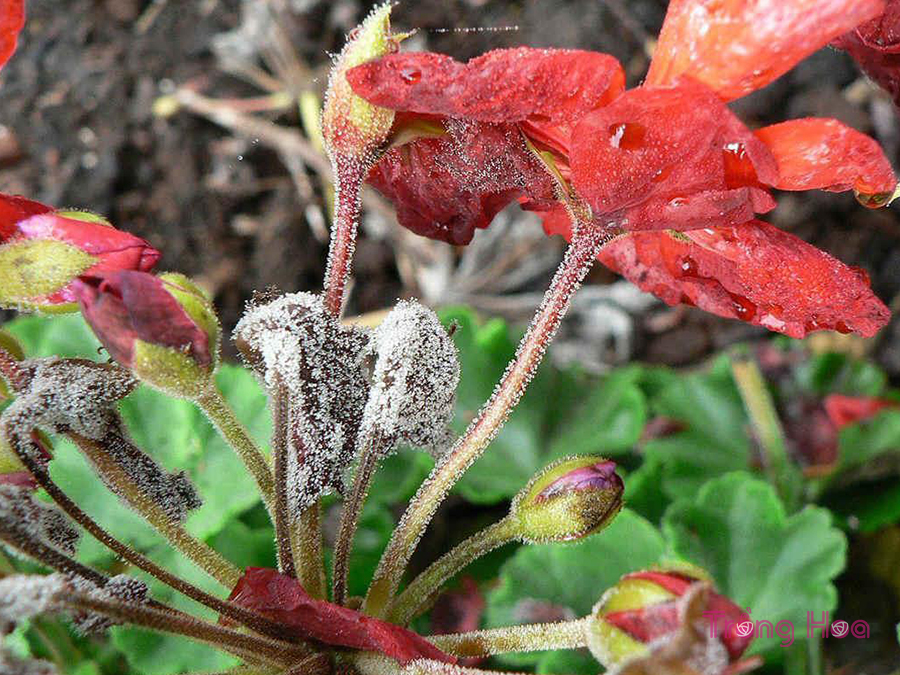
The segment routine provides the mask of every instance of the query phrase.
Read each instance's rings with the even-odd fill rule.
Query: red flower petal
[[[243,607],[255,610],[296,631],[299,637],[315,640],[329,645],[382,653],[404,665],[412,660],[426,658],[446,663],[455,663],[455,658],[444,653],[419,635],[401,627],[328,602],[311,598],[296,580],[271,569],[248,567],[228,599]]]
[[[824,406],[829,419],[834,426],[839,429],[854,423],[872,418],[884,409],[900,409],[900,402],[872,397],[855,397],[836,394],[831,394],[824,399]]]
[[[18,35],[24,26],[25,19],[24,0],[3,0],[0,4],[0,69],[5,64],[15,51]]]
[[[665,219],[670,216],[682,223],[677,227],[698,227],[725,201],[732,200],[723,208],[731,213],[739,206],[734,200],[742,196],[747,220],[754,209],[768,210],[772,204],[756,192],[725,193],[730,189],[758,185],[760,179],[774,180],[777,173],[771,154],[707,87],[690,81],[684,81],[673,87],[643,87],[628,91],[611,104],[584,117],[573,131],[570,159],[572,180],[577,191],[590,205],[595,216],[612,213],[656,199],[660,201],[646,207],[646,213],[634,212],[624,225],[627,229],[657,229],[666,226]],[[690,209],[697,209],[699,225],[691,225]],[[707,205],[699,193],[707,193],[711,198]]]
[[[539,201],[554,199],[552,179],[525,147],[519,131],[513,125],[495,125],[459,122],[451,122],[448,135],[440,138],[423,138],[390,150],[370,172],[367,181],[395,204],[400,224],[418,234],[458,245],[469,244],[476,228],[488,227],[495,214],[522,194]]]
[[[765,127],[756,131],[756,136],[765,143],[776,159],[778,167],[778,179],[774,187],[785,190],[823,189],[833,191],[855,190],[866,195],[889,194],[893,192],[897,182],[889,161],[875,140],[834,119],[816,118],[803,118]]]
[[[33,215],[49,212],[52,208],[41,203],[16,196],[0,194],[0,244],[5,243],[16,231],[16,226],[19,222],[28,218]]]
[[[880,14],[885,6],[882,0],[671,0],[646,82],[652,85],[668,84],[684,74],[705,83],[726,100],[735,99],[763,87],[790,69],[798,62],[839,35]]]
[[[800,239],[761,221],[755,220],[735,227],[715,227],[675,234],[664,232],[638,232],[623,236],[607,245],[598,257],[603,263],[670,305],[685,302],[721,316],[739,319],[799,338],[814,330],[829,329],[871,337],[888,322],[891,313],[871,291],[867,277]]]
[[[624,90],[625,75],[617,60],[610,55],[587,51],[520,47],[488,52],[463,64],[447,56],[430,52],[394,54],[360,65],[348,72],[347,77],[355,93],[374,104],[387,108],[498,123],[508,123],[528,119],[538,122],[571,122],[593,109],[607,104]]]

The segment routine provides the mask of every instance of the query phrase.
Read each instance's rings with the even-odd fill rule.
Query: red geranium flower
[[[356,93],[374,104],[396,110],[392,146],[370,173],[368,181],[396,203],[400,223],[418,233],[459,245],[468,243],[476,227],[486,227],[498,211],[517,198],[526,209],[541,211],[547,232],[571,237],[570,217],[557,191],[588,207],[593,224],[623,233],[601,252],[599,260],[670,304],[685,302],[723,316],[745,320],[798,338],[820,328],[871,336],[890,318],[887,308],[871,292],[867,277],[799,239],[755,218],[776,206],[769,190],[853,190],[869,205],[887,204],[897,185],[892,168],[875,141],[833,119],[806,118],[751,131],[727,109],[727,102],[767,85],[817,49],[883,11],[883,0],[749,0],[727,3],[710,0],[672,0],[645,84],[625,92],[622,67],[611,56],[585,51],[521,48],[492,51],[464,64],[434,53],[391,54],[348,71],[347,78]]]

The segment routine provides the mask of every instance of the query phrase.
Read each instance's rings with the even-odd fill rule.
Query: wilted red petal
[[[618,212],[654,199],[663,200],[647,207],[646,214],[635,213],[624,226],[628,229],[655,229],[666,226],[665,219],[671,216],[684,227],[691,227],[691,211],[701,223],[726,200],[724,210],[732,212],[743,206],[746,214],[758,207],[768,210],[772,206],[767,200],[752,192],[725,194],[726,190],[757,185],[760,179],[774,180],[776,169],[768,150],[728,109],[709,88],[693,82],[683,81],[672,87],[643,87],[628,91],[611,104],[588,115],[573,130],[570,158],[572,181],[579,195],[589,203],[595,216]],[[709,204],[697,193],[708,193]]]
[[[599,257],[602,262],[640,287],[672,305],[684,302],[721,316],[739,319],[799,338],[814,330],[829,329],[872,336],[890,319],[890,312],[871,290],[866,277],[804,241],[762,221],[754,220],[738,226],[706,228],[679,233],[657,232],[637,232],[622,236],[605,247]]]
[[[342,606],[311,598],[297,581],[272,569],[248,567],[228,599],[240,606],[260,612],[296,632],[299,637],[315,640],[328,645],[382,653],[404,665],[412,660],[426,658],[447,663],[455,663],[455,658],[444,653],[419,635],[402,627],[379,620]]]
[[[0,4],[0,68],[4,65],[15,51],[18,35],[24,26],[25,19],[24,0],[3,0]]]
[[[699,80],[717,92],[725,100],[735,99],[763,87],[790,69],[801,60],[841,34],[882,13],[884,6],[883,0],[671,0],[646,81],[650,85],[670,84],[683,74]]]
[[[818,118],[803,118],[765,127],[756,131],[756,136],[769,147],[778,164],[778,180],[773,187],[785,190],[823,189],[833,191],[855,190],[866,195],[891,194],[896,186],[896,179],[890,163],[875,140],[834,119]]]
[[[48,212],[54,209],[41,203],[16,196],[0,194],[0,244],[5,243],[8,238],[14,235],[17,223],[34,215]]]
[[[832,394],[824,399],[824,406],[829,419],[834,426],[839,429],[857,422],[872,418],[881,411],[887,409],[900,409],[900,402],[892,400],[869,397],[855,397],[836,394]]]
[[[776,204],[773,198],[765,191],[757,188],[745,187],[728,190],[708,190],[673,198],[665,197],[651,199],[641,204],[626,210],[622,226],[625,230],[634,231],[667,229],[680,231],[725,225],[738,225],[752,219],[756,213],[765,213],[775,208]]]
[[[498,123],[507,123],[530,119],[537,122],[572,122],[591,110],[607,104],[624,90],[625,75],[618,61],[610,55],[589,51],[520,47],[490,51],[463,64],[445,55],[427,52],[394,54],[360,65],[348,72],[347,78],[356,94],[375,104],[386,108]]]
[[[418,234],[458,245],[469,244],[476,228],[486,228],[498,211],[523,194],[534,200],[554,200],[551,177],[525,147],[520,134],[514,126],[458,122],[450,122],[448,135],[438,138],[421,138],[391,150],[372,168],[367,181],[394,203],[400,224]]]
[[[201,366],[208,366],[212,361],[208,334],[197,325],[168,290],[165,283],[156,276],[140,271],[120,270],[98,275],[84,275],[73,286],[74,295],[78,299],[84,316],[100,340],[117,362],[128,367],[133,361],[134,341],[138,339],[151,344],[185,350]]]
[[[855,29],[837,38],[832,44],[849,52],[868,76],[889,92],[896,104],[900,105],[900,0],[888,0],[883,15],[862,24]]]

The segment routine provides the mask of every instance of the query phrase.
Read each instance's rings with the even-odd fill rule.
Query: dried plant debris
[[[120,419],[116,418],[110,422],[106,435],[92,446],[117,466],[140,491],[156,505],[161,508],[169,520],[180,523],[186,519],[189,513],[202,505],[202,501],[196,489],[185,472],[170,473],[166,471],[151,457],[133,443]],[[99,469],[98,474],[110,490],[116,494],[120,492],[119,487],[111,481],[105,471]]]
[[[110,425],[110,412],[115,403],[133,391],[138,383],[129,372],[115,365],[98,363],[84,359],[67,359],[52,357],[25,361],[21,365],[26,374],[27,384],[0,418],[4,424],[11,423],[14,429],[24,431],[42,427],[60,433],[73,432],[84,437],[98,440],[104,436]]]
[[[67,613],[71,614],[75,629],[84,634],[100,633],[117,623],[96,612],[72,610],[80,595],[95,600],[133,605],[145,604],[148,600],[148,588],[144,582],[126,575],[115,576],[101,586],[87,579],[71,577],[60,573],[46,575],[32,575],[16,574],[0,579],[0,628],[7,632],[21,621],[46,614]]]
[[[71,521],[56,507],[36,500],[29,488],[11,485],[0,485],[0,528],[4,540],[12,542],[19,541],[34,541],[70,556],[74,555],[81,535]]]
[[[272,393],[282,385],[291,399],[289,437],[292,448],[288,460],[289,494],[296,513],[324,494],[343,491],[345,473],[355,459],[355,445],[369,391],[362,355],[369,339],[363,329],[344,327],[326,311],[319,296],[308,293],[295,293],[282,296],[267,303],[250,306],[235,330],[235,339],[248,364],[262,379]]]
[[[148,587],[144,582],[127,575],[118,575],[113,577],[102,587],[83,579],[73,580],[72,584],[77,591],[98,600],[122,602],[126,604],[145,604],[148,599]],[[107,617],[95,612],[79,612],[72,615],[72,619],[75,627],[80,633],[88,635],[100,633],[119,623]]]
[[[426,449],[437,455],[446,449],[452,439],[449,424],[453,416],[456,390],[460,375],[460,367],[456,347],[435,312],[415,301],[400,301],[373,333],[366,352],[374,362],[372,385],[363,420],[363,438],[376,433],[382,440],[381,452],[386,455],[400,442]]]

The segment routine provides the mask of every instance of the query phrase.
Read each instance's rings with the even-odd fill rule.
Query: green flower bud
[[[606,527],[623,506],[624,481],[615,473],[615,463],[597,456],[565,457],[540,471],[513,500],[510,517],[517,522],[518,534],[525,542],[540,543],[577,540]]]

